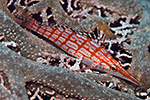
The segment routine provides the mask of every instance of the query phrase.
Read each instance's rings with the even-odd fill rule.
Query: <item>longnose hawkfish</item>
[[[71,55],[75,57],[80,58],[82,57],[82,62],[87,65],[90,66],[90,69],[95,69],[100,71],[105,72],[111,75],[113,75],[126,80],[133,83],[137,85],[140,85],[140,82],[137,80],[130,74],[124,69],[122,67],[120,63],[114,59],[104,47],[99,45],[97,42],[93,41],[92,40],[92,39],[86,36],[75,33],[75,32],[68,28],[55,27],[45,26],[47,25],[42,25],[34,19],[32,17],[28,17],[22,24],[22,26],[26,27],[27,29],[31,30],[48,39],[59,47],[66,52]]]

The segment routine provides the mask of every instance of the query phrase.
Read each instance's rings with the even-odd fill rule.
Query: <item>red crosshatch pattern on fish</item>
[[[133,83],[137,85],[140,85],[140,83],[132,76],[125,70],[122,67],[120,63],[113,58],[105,48],[101,46],[97,43],[93,41],[89,38],[85,36],[77,34],[71,30],[66,28],[67,29],[64,29],[60,27],[51,27],[42,25],[38,22],[32,18],[28,18],[24,25],[25,27],[43,36],[51,41],[65,51],[70,54],[76,57],[81,58],[82,56],[82,59],[83,63],[87,64],[91,69],[95,69],[106,72],[109,74],[120,77]]]

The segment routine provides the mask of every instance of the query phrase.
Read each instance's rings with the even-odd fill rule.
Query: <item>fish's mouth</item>
[[[115,76],[117,76],[128,81],[133,83],[138,86],[140,85],[140,82],[135,78],[128,72],[124,69],[122,67],[118,66],[117,73],[116,71]],[[119,74],[120,74],[120,75],[119,76]]]

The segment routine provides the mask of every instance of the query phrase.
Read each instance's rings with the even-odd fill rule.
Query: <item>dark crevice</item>
[[[96,27],[93,32],[95,33],[93,34],[97,37],[96,38],[100,35],[98,33],[97,27]]]
[[[11,0],[7,0],[7,5],[10,1]]]
[[[68,64],[72,66],[76,63],[76,60],[71,60]]]
[[[122,59],[121,61],[123,64],[127,63],[131,63],[132,59],[133,58],[124,57],[126,56],[120,56],[122,57],[118,57]]]
[[[124,53],[131,56],[131,53],[127,52],[127,50],[123,49],[121,49],[120,52],[121,54]]]
[[[93,10],[92,10],[87,13],[89,14],[93,14]]]
[[[128,39],[124,41],[126,43],[130,45],[131,45],[131,40]]]
[[[68,6],[67,0],[63,0],[64,4],[62,4],[60,3],[65,11],[66,13],[67,11],[67,4]]]
[[[25,0],[21,0],[20,3],[22,6],[27,6],[25,4]]]
[[[139,16],[136,16],[134,19],[132,18],[129,23],[132,24],[140,24],[139,19],[140,19]]]
[[[46,94],[46,95],[41,92],[39,92],[39,94],[43,100],[50,100],[50,98],[52,98],[53,95]],[[55,100],[54,98],[53,100]],[[53,99],[51,99],[51,100],[52,100]]]
[[[48,7],[48,8],[46,11],[48,17],[51,13],[52,14],[51,8]]]
[[[50,25],[55,25],[56,24],[56,20],[55,22],[54,17],[50,17],[48,20],[49,25],[52,26]]]
[[[7,46],[7,47],[13,51],[18,52],[20,51],[20,48],[19,47]]]
[[[14,0],[11,5],[8,6],[8,8],[11,13],[16,9],[15,4],[16,0]],[[8,0],[7,4],[11,1],[9,0]]]
[[[36,14],[32,14],[32,18],[33,18],[39,22],[42,23],[43,21],[42,22],[42,17],[40,17],[41,12],[40,14],[40,12]]]
[[[141,99],[145,100],[149,100],[147,98],[147,96],[150,96],[150,93],[149,93],[146,95],[142,95],[142,93],[146,93],[148,92],[144,90],[140,90],[139,95],[135,95]]]
[[[88,17],[84,16],[83,15],[82,19],[86,19]]]
[[[150,54],[150,44],[148,47],[148,51]]]
[[[53,16],[49,17],[51,18],[48,18],[48,22],[50,26],[53,25],[57,24],[56,23],[56,21],[55,21]],[[50,14],[52,14],[51,8],[48,7],[48,8],[46,11],[48,17]]]
[[[121,48],[117,42],[116,44],[112,44],[111,50],[115,51],[113,52],[118,52]]]
[[[122,67],[126,70],[127,70],[132,66],[127,65],[127,66]]]
[[[91,33],[87,33],[90,38],[95,39],[96,39],[95,34]]]
[[[104,8],[100,8],[101,12],[101,16],[103,17],[107,17],[105,13],[104,14],[105,10]]]
[[[124,21],[125,23],[126,18],[119,18],[118,20],[113,23],[110,24],[110,27],[119,27],[123,25],[119,23],[122,21]]]

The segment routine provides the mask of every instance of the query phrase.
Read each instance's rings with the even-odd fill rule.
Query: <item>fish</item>
[[[49,40],[60,48],[67,53],[77,58],[82,58],[82,63],[83,63],[90,67],[90,69],[95,69],[101,71],[128,81],[138,86],[140,85],[140,82],[135,78],[121,66],[121,64],[112,57],[110,53],[106,50],[104,46],[100,46],[97,42],[93,41],[90,37],[83,35],[75,33],[75,32],[68,28],[56,27],[43,25],[39,22],[34,19],[30,16],[31,17],[27,17],[25,21],[21,24],[29,30],[31,30],[35,32]],[[102,29],[102,26],[100,26],[100,29]]]

